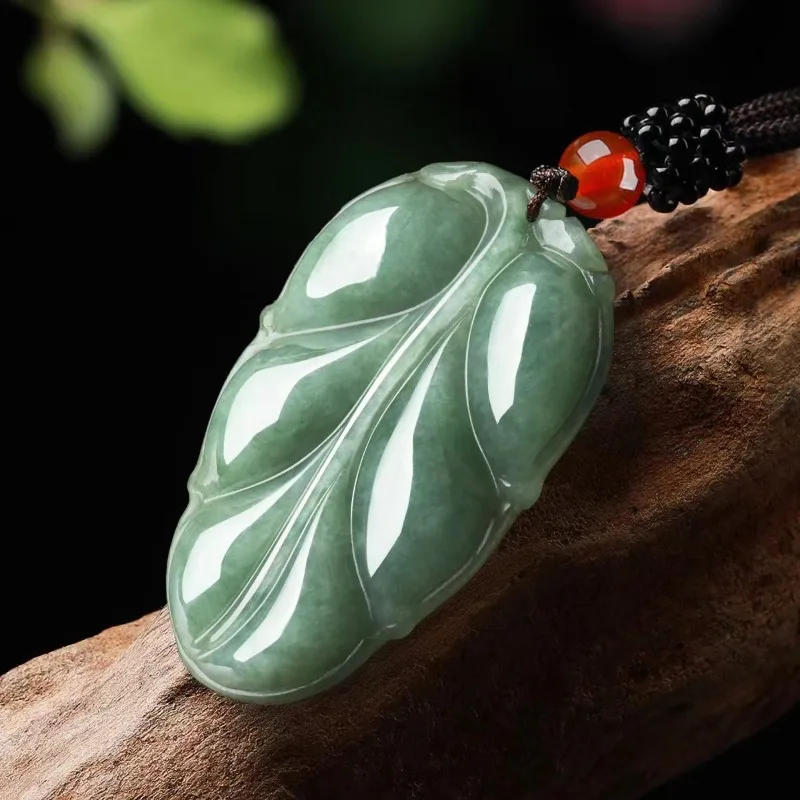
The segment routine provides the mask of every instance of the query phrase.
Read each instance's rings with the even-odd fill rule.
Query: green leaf
[[[106,0],[85,6],[72,13],[71,20],[96,41],[114,65],[131,102],[145,117],[175,135],[201,135],[222,139],[241,138],[275,126],[286,120],[294,107],[296,92],[293,66],[281,42],[276,27],[266,11],[242,0]]]
[[[168,603],[180,653],[192,674],[214,690],[240,700],[271,703],[305,698],[343,679],[388,639],[405,635],[476,573],[521,511],[535,502],[549,470],[576,434],[599,393],[611,357],[614,285],[600,251],[563,205],[547,201],[534,225],[525,220],[531,183],[489,164],[434,164],[379,185],[345,206],[306,248],[277,301],[262,313],[259,332],[229,375],[213,409],[197,466],[189,481],[190,503],[176,530],[168,565]]]
[[[48,110],[56,129],[59,143],[63,150],[74,156],[84,156],[96,149],[108,138],[114,123],[116,108],[114,91],[103,71],[82,48],[76,40],[67,35],[46,36],[30,53],[25,63],[23,76],[26,87],[33,98]]]

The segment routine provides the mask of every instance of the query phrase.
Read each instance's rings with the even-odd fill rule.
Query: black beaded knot
[[[745,150],[731,132],[728,109],[708,95],[698,94],[691,97],[683,98],[674,103],[651,107],[641,114],[630,115],[623,122],[622,133],[633,142],[641,156],[647,180],[643,193],[652,209],[665,213],[673,211],[679,203],[690,205],[712,189],[717,191],[734,186],[741,180]]]

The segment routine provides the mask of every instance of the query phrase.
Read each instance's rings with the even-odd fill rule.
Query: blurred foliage
[[[74,38],[49,31],[30,52],[24,67],[24,80],[29,93],[50,111],[62,149],[77,155],[89,153],[105,140],[113,126],[116,113],[116,98],[114,89],[100,64],[92,59]]]
[[[287,120],[295,109],[300,90],[294,66],[269,12],[247,0],[46,0],[34,3],[29,0],[23,4],[43,17],[42,35],[25,64],[24,79],[31,96],[49,111],[63,149],[72,155],[86,155],[104,143],[112,131],[117,94],[121,95],[147,120],[175,136],[196,136],[233,142],[276,127]]]
[[[358,61],[366,61],[380,69],[406,72],[426,69],[448,57],[479,29],[481,21],[490,6],[486,0],[351,0],[338,3],[327,0],[313,0],[307,10],[334,38],[340,48]]]

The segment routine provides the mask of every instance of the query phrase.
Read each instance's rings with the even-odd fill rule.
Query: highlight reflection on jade
[[[194,676],[210,688],[235,699],[268,704],[308,697],[342,680],[389,639],[401,637],[468,581],[489,555],[520,512],[535,502],[547,473],[575,435],[595,401],[606,374],[611,351],[613,284],[601,255],[576,219],[567,219],[562,205],[546,202],[536,223],[525,220],[530,184],[486,163],[435,164],[378,186],[351,202],[310,243],[276,302],[264,311],[257,336],[235,365],[220,394],[189,487],[190,502],[178,526],[170,554],[167,585],[170,614],[181,657]]]

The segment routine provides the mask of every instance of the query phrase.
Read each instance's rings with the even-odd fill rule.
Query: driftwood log
[[[618,282],[616,356],[606,390],[585,429],[552,473],[539,503],[519,523],[469,586],[406,639],[386,647],[346,684],[317,699],[284,707],[250,707],[218,698],[193,681],[181,667],[163,611],[29,662],[0,678],[0,797],[9,800],[171,800],[464,799],[634,798],[764,726],[800,699],[800,152],[752,164],[742,185],[663,218],[642,207],[593,231]]]

